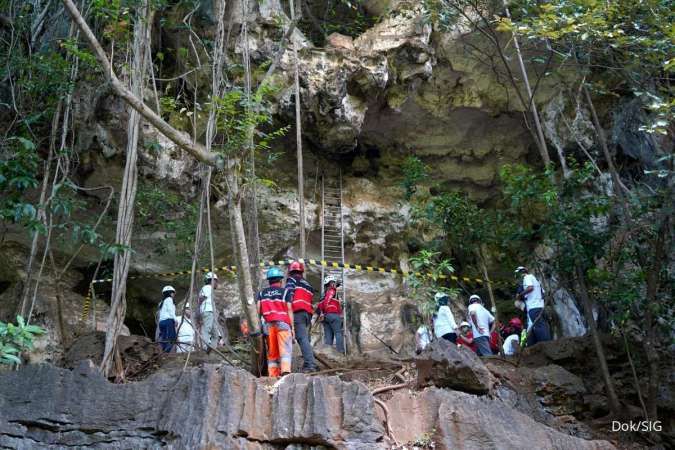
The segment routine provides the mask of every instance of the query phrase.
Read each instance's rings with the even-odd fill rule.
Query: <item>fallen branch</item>
[[[213,351],[230,365],[233,366],[235,366],[224,354],[214,347],[209,344],[205,342],[204,343],[209,350]]]
[[[326,360],[322,357],[320,355],[314,354],[315,359],[317,360],[329,369],[332,369],[332,366],[326,362]]]
[[[354,369],[347,368],[341,367],[343,368],[328,369],[316,372],[310,373],[307,375],[322,375],[330,373],[338,372],[342,371],[346,373],[349,373],[361,371],[374,371],[381,370],[381,368],[352,368]]]
[[[389,385],[378,388],[372,391],[371,394],[374,396],[378,394],[392,390],[395,390],[410,386],[408,382],[404,382],[406,383],[402,383],[394,385]]]
[[[389,412],[388,408],[384,402],[374,397],[374,402],[382,408],[384,414],[384,418],[385,426],[387,434],[392,440],[395,446],[398,446],[398,442],[394,436],[390,425],[389,418]]]

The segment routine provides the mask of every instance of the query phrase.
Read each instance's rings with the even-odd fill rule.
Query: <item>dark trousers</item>
[[[295,337],[300,347],[303,359],[303,370],[312,370],[316,369],[316,366],[310,341],[309,333],[311,324],[311,315],[305,311],[298,311],[293,314],[293,318],[295,330]]]
[[[480,336],[475,338],[474,339],[474,343],[477,348],[477,352],[478,356],[488,356],[493,355],[492,351],[490,347],[490,341],[489,337],[485,336]]]
[[[332,345],[334,340],[338,352],[344,353],[344,342],[342,328],[342,318],[339,314],[333,313],[329,313],[324,316],[323,326],[324,328],[324,343],[327,345]]]
[[[446,334],[442,336],[442,338],[453,343],[454,344],[456,344],[457,335],[453,332],[454,333],[446,333]]]
[[[169,353],[171,351],[176,340],[176,332],[175,323],[174,319],[166,319],[159,322],[159,338],[161,347],[163,351]]]
[[[534,308],[532,309],[528,309],[528,315],[533,324],[531,332],[527,340],[527,346],[533,345],[539,342],[551,341],[551,336],[548,324],[543,314],[539,318],[542,308]],[[538,321],[535,320],[539,317]]]

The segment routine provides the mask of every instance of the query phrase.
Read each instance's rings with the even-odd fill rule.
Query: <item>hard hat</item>
[[[213,279],[218,280],[218,276],[215,273],[211,272],[207,272],[204,277],[205,281],[207,281]]]
[[[469,304],[476,302],[476,301],[481,302],[482,300],[478,295],[474,294],[469,297]]]
[[[435,300],[438,301],[444,298],[447,298],[448,296],[449,295],[443,292],[437,292],[434,297]]]
[[[459,327],[461,328],[464,327],[469,327],[469,328],[471,327],[469,323],[465,321],[463,321],[460,325]]]
[[[337,283],[337,280],[335,276],[333,275],[329,275],[324,278],[324,286],[330,283],[330,282],[334,282]]]
[[[304,266],[301,262],[297,261],[293,261],[289,266],[289,267],[288,271],[291,272],[297,271],[303,273],[304,271]]]
[[[270,268],[269,268],[266,274],[266,279],[269,280],[277,279],[281,279],[284,277],[284,273],[278,268],[276,267],[272,267]]]
[[[164,286],[162,290],[162,293],[171,292],[176,292],[175,290],[172,286],[166,285],[168,286]]]
[[[509,320],[509,325],[515,328],[517,328],[521,329],[524,327],[520,318],[513,318]]]
[[[515,269],[514,273],[517,274],[521,272],[522,271],[527,271],[527,269],[523,266],[519,266]]]

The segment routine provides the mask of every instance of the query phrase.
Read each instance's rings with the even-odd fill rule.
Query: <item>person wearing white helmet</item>
[[[173,346],[176,340],[176,318],[174,300],[173,302],[176,290],[171,286],[165,286],[162,290],[163,298],[159,305],[159,317],[158,321],[159,329],[159,342],[163,351],[168,353],[172,351]]]
[[[468,348],[475,353],[477,352],[477,348],[474,342],[473,337],[471,326],[468,322],[464,321],[459,324],[459,334],[457,338],[457,346],[464,346]]]
[[[324,330],[324,343],[329,346],[332,346],[334,341],[338,352],[345,353],[344,340],[342,326],[342,313],[341,304],[337,294],[337,288],[339,284],[335,276],[329,275],[324,278],[324,295],[322,301],[317,305],[316,312],[319,316],[319,320],[322,321]]]
[[[201,338],[207,352],[209,351],[213,341],[217,338],[214,323],[213,292],[217,287],[218,279],[217,275],[212,272],[205,273],[204,282],[204,286],[200,289],[199,298],[201,321]]]
[[[448,305],[449,301],[449,296],[445,293],[441,292],[437,292],[434,297],[437,305],[437,310],[436,317],[434,321],[434,333],[437,338],[442,338],[453,343],[456,343],[457,333],[457,325],[453,314]]]
[[[534,275],[530,274],[526,267],[520,266],[514,271],[517,276],[522,276],[522,290],[518,295],[518,299],[524,302],[525,306],[525,310],[528,320],[528,331],[532,329],[527,340],[527,346],[531,346],[538,342],[551,341],[551,334],[548,325],[542,313],[544,306],[543,290],[540,283]]]
[[[496,323],[494,317],[483,305],[480,297],[474,294],[470,296],[468,309],[469,321],[472,327],[473,341],[476,346],[478,356],[487,356],[493,354],[490,345],[490,338],[491,334],[494,330]]]

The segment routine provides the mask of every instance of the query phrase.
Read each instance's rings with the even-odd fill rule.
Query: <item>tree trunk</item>
[[[117,340],[122,328],[126,312],[126,291],[127,279],[131,256],[130,247],[133,227],[134,205],[137,187],[137,154],[141,115],[136,109],[130,109],[129,119],[127,127],[127,153],[122,188],[120,194],[115,243],[120,246],[114,257],[114,268],[111,299],[111,309],[107,322],[107,327],[104,354],[101,362],[100,369],[106,376],[111,376],[117,344]],[[147,45],[144,44],[150,40],[151,13],[147,0],[145,0],[139,11],[134,27],[133,58],[131,77],[131,88],[134,95],[138,97],[142,95],[145,76]]]
[[[528,100],[529,104],[526,106],[531,112],[535,126],[537,139],[537,143],[542,160],[545,166],[547,166],[551,163],[544,135],[537,108],[533,97],[533,93],[529,83],[529,78],[525,67],[517,37],[514,31],[512,35],[520,70],[526,90]],[[506,0],[503,0],[503,3],[507,17],[511,19],[510,11]]]
[[[249,164],[247,169],[248,175],[248,184],[246,204],[246,220],[248,227],[248,236],[247,241],[249,249],[249,254],[254,266],[250,268],[254,289],[261,288],[260,277],[260,268],[256,265],[261,257],[258,222],[257,193],[257,187],[256,164],[255,158],[256,149],[254,141],[254,134],[255,130],[254,126],[250,125],[247,131],[248,158]],[[243,52],[242,56],[245,75],[244,80],[247,101],[246,108],[248,114],[252,105],[251,98],[252,84],[250,62],[250,51],[248,41],[248,23],[244,20],[242,24],[242,28],[241,32],[243,43]],[[248,0],[242,0],[242,11],[248,11],[249,5]],[[260,111],[257,103],[254,108],[256,113]]]
[[[214,153],[208,153],[204,147],[190,138],[187,134],[179,131],[170,125],[144,103],[141,96],[130,91],[117,77],[102,47],[75,5],[71,0],[62,0],[65,7],[92,48],[97,59],[102,66],[103,72],[118,96],[122,98],[128,105],[139,113],[169,139],[201,162],[214,166],[221,166],[222,160]]]
[[[649,420],[657,420],[658,413],[657,408],[658,388],[660,380],[659,373],[659,356],[656,346],[658,342],[657,329],[658,331],[658,325],[655,319],[654,309],[658,307],[657,298],[659,283],[659,275],[662,267],[667,266],[667,258],[665,250],[666,237],[669,232],[669,225],[670,221],[667,215],[662,221],[657,231],[657,235],[653,245],[653,257],[651,266],[646,271],[646,301],[645,316],[646,338],[644,345],[645,354],[648,364],[649,379],[648,379],[647,402],[646,406]]]
[[[298,61],[297,42],[293,39],[294,73],[295,99],[296,133],[297,159],[298,175],[298,190],[299,212],[300,250],[300,257],[305,259],[306,255],[305,223],[304,204],[304,173],[302,143],[301,110],[301,105],[299,81],[299,72]],[[291,19],[295,24],[296,18],[296,13],[294,1],[290,0],[290,7]]]
[[[602,150],[607,163],[614,187],[614,191],[623,204],[624,197],[624,193],[627,189],[622,182],[613,160],[613,156],[611,155],[603,129],[601,125],[589,91],[587,85],[583,82],[583,91],[590,110],[592,119],[600,144]]]
[[[233,174],[228,174],[229,184],[231,190],[233,190],[232,195],[233,200],[230,211],[233,217],[234,230],[233,231],[235,236],[238,271],[238,276],[240,279],[240,295],[243,309],[246,315],[251,333],[255,335],[259,333],[261,329],[259,317],[258,316],[251,276],[249,268],[250,264],[243,220],[240,193],[236,184],[238,182]]]
[[[617,417],[621,415],[621,406],[613,384],[612,378],[609,371],[603,345],[600,338],[595,320],[593,316],[593,311],[591,302],[586,285],[584,273],[580,265],[577,264],[575,271],[585,317],[588,323],[592,341],[596,354],[599,363],[600,369],[605,385],[609,407],[612,414]]]

